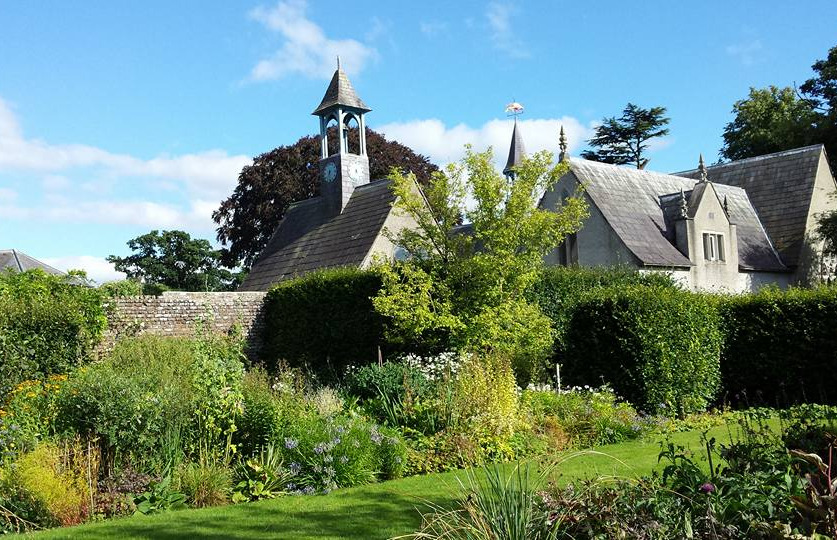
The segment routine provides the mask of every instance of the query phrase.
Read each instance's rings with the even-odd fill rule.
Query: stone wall
[[[252,361],[256,359],[262,345],[264,292],[165,292],[160,296],[141,296],[114,298],[109,301],[108,328],[100,346],[100,352],[108,351],[121,337],[145,334],[172,336],[188,336],[193,334],[196,322],[206,320],[213,332],[226,333],[236,324],[240,325],[247,340],[247,352]]]

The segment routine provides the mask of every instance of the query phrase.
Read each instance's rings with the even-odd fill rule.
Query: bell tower
[[[365,113],[372,111],[357,95],[350,81],[342,69],[338,57],[338,65],[320,105],[311,113],[320,119],[320,131],[321,155],[319,163],[320,193],[330,211],[335,214],[341,213],[348,202],[355,188],[370,181],[369,164],[366,147],[365,124]],[[337,140],[329,140],[330,135]]]

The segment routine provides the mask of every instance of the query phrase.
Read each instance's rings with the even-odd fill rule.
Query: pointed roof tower
[[[517,119],[515,118],[514,126],[512,136],[508,158],[504,169],[503,170],[503,174],[509,177],[514,177],[514,168],[521,165],[526,152],[522,137],[517,124]]]
[[[319,115],[324,111],[336,106],[340,106],[354,109],[360,112],[367,112],[372,111],[358,96],[346,74],[340,67],[339,57],[338,60],[338,66],[320,104],[312,113],[312,115]]]
[[[563,125],[562,124],[560,128],[559,141],[559,149],[560,147],[559,161],[563,162],[569,159],[567,139],[566,138]]]

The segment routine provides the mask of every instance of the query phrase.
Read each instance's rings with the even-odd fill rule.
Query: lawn
[[[421,524],[420,511],[427,503],[450,504],[458,492],[458,478],[465,477],[462,471],[409,478],[337,491],[326,496],[308,496],[288,497],[255,503],[165,513],[152,516],[138,516],[85,525],[73,528],[55,529],[31,535],[39,539],[62,538],[108,539],[189,539],[196,538],[219,539],[285,538],[302,540],[350,538],[361,539],[381,539],[411,533]],[[648,473],[658,465],[659,442],[635,441],[601,447],[586,453],[566,453],[561,456],[567,458],[560,466],[562,482],[597,475],[637,476]],[[671,442],[700,450],[700,432],[671,434]],[[728,440],[727,427],[717,427],[710,433],[721,441]]]

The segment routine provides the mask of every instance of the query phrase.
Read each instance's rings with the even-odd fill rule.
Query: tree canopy
[[[634,164],[637,169],[644,169],[649,161],[645,154],[648,147],[648,141],[655,138],[664,136],[669,133],[669,129],[664,127],[668,124],[670,119],[665,117],[666,107],[653,107],[647,110],[632,103],[628,103],[619,118],[613,117],[603,119],[602,124],[596,128],[594,137],[587,141],[590,146],[597,149],[582,152],[581,156],[585,159],[606,163],[621,165],[626,164]]]
[[[395,171],[390,175],[398,198],[397,208],[413,218],[418,225],[415,229],[405,229],[393,240],[411,255],[405,262],[381,266],[383,289],[373,300],[377,311],[391,320],[390,339],[408,342],[438,342],[440,347],[499,355],[511,361],[520,380],[525,382],[549,355],[553,342],[551,322],[536,304],[528,302],[524,293],[537,279],[544,264],[543,257],[559,245],[565,236],[578,231],[588,210],[581,197],[570,197],[558,212],[537,208],[537,197],[567,172],[565,161],[553,167],[548,151],[527,158],[517,169],[514,182],[509,182],[493,167],[491,150],[476,154],[469,149],[460,164],[450,164],[444,172],[436,172],[422,194],[415,188],[415,177]],[[466,229],[458,226],[463,215],[470,224]],[[466,193],[472,197],[472,204],[466,206]]]
[[[188,233],[179,230],[163,231],[153,231],[130,240],[126,243],[134,253],[126,257],[108,256],[107,260],[112,263],[117,271],[125,272],[129,278],[145,281],[147,291],[153,285],[161,285],[166,288],[189,291],[213,291],[232,290],[238,285],[240,276],[221,266],[220,251],[213,249],[209,241],[202,239],[193,239]]]
[[[724,128],[724,145],[719,153],[724,158],[734,160],[820,143],[824,144],[832,170],[837,171],[837,46],[829,50],[826,59],[815,62],[812,66],[815,75],[803,83],[798,91],[791,87],[778,88],[774,85],[761,89],[751,88],[748,98],[736,102],[733,106],[734,119]]]
[[[221,260],[228,267],[242,266],[250,267],[266,244],[291,203],[319,195],[318,164],[320,157],[320,144],[318,136],[305,136],[292,145],[278,147],[256,157],[251,165],[245,166],[240,173],[237,186],[231,196],[227,198],[213,214],[213,218],[218,225],[216,238],[225,245],[221,253]],[[395,141],[390,141],[374,131],[366,129],[367,149],[370,165],[370,176],[373,180],[385,178],[393,167],[404,172],[412,172],[420,183],[427,184],[433,172],[439,169],[425,157],[415,153],[409,148]],[[328,140],[336,140],[336,136],[330,136]]]

